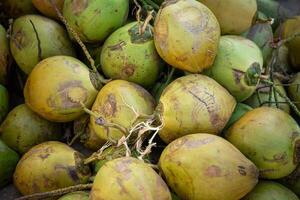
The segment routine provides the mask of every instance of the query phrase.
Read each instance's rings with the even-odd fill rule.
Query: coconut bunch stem
[[[46,198],[62,196],[62,195],[67,194],[71,192],[80,191],[89,190],[91,189],[93,184],[79,184],[81,185],[69,186],[71,187],[62,188],[57,190],[49,191],[50,192],[37,193],[30,195],[25,196],[18,198],[14,199],[17,200],[24,200],[41,199],[46,199]]]
[[[298,32],[285,39],[277,41],[275,39],[271,44],[272,49],[273,47],[272,57],[266,69],[266,75],[260,77],[261,81],[267,85],[263,87],[270,87],[269,94],[268,106],[271,106],[272,102],[272,95],[274,95],[274,104],[275,102],[277,108],[279,108],[279,103],[283,103],[282,102],[278,102],[278,95],[285,99],[286,101],[285,103],[289,104],[298,116],[300,116],[300,112],[299,110],[293,101],[287,96],[279,90],[274,82],[274,78],[277,77],[278,79],[278,73],[274,73],[274,66],[277,64],[278,60],[279,52],[279,48],[285,44],[286,43],[291,41],[296,38],[300,36],[300,32]],[[258,100],[259,98],[259,103],[262,104],[260,100],[259,92],[258,90],[262,88],[258,88],[257,90]],[[288,85],[290,84],[284,84],[286,85],[284,86]]]
[[[108,83],[110,80],[105,79],[98,71],[96,67],[94,59],[91,56],[89,52],[84,44],[81,40],[76,32],[69,24],[60,11],[54,1],[55,0],[50,0],[50,2],[53,8],[55,9],[56,13],[62,22],[66,27],[68,31],[72,34],[78,44],[79,44],[85,55],[89,61],[93,71],[96,74],[99,81],[104,84]]]
[[[86,108],[84,104],[81,104],[84,111],[88,114],[92,116],[96,119],[96,123],[97,125],[109,128],[116,128],[124,134],[117,142],[108,135],[108,140],[98,151],[94,153],[88,158],[83,162],[86,164],[99,160],[103,159],[102,153],[106,149],[112,146],[116,146],[117,148],[123,145],[126,149],[126,156],[131,156],[133,149],[137,151],[139,155],[138,158],[142,160],[147,155],[151,153],[151,149],[156,145],[153,141],[163,126],[163,122],[156,125],[158,120],[161,122],[161,117],[155,114],[149,115],[139,114],[133,107],[129,105],[123,100],[124,104],[132,110],[135,114],[131,128],[128,129],[118,124],[105,121],[105,119],[96,113]],[[148,142],[147,146],[143,149],[143,144],[147,135],[148,135],[149,131],[154,132]],[[144,121],[137,122],[142,119]]]

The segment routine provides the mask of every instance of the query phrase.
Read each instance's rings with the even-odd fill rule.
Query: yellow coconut
[[[152,168],[142,161],[135,158],[129,157],[125,157],[121,158],[115,159],[104,164],[104,166],[100,168],[95,178],[90,196],[91,200],[148,200],[172,200],[171,195],[169,190],[166,184],[163,180]]]
[[[124,80],[116,80],[110,82],[103,87],[100,91],[93,105],[92,109],[101,119],[104,123],[114,123],[119,125],[125,128],[130,129],[134,122],[137,116],[137,114],[148,115],[152,114],[154,109],[154,99],[145,89],[138,85]],[[100,139],[105,141],[109,139],[109,138],[115,140],[120,139],[124,134],[118,129],[111,127],[105,127],[98,124],[98,119],[91,115],[90,122],[90,129],[95,132]]]
[[[176,68],[194,73],[200,72],[204,69],[210,67],[213,63],[217,52],[220,35],[220,26],[214,14],[205,6],[195,0],[166,0],[157,14],[154,26],[154,40],[156,48],[160,56],[169,64]]]
[[[177,79],[170,84],[163,92],[160,98],[156,111],[160,114],[163,126],[159,134],[163,141],[168,143],[173,140],[188,134],[203,132],[213,134],[219,134],[223,129],[229,120],[235,108],[236,102],[233,96],[231,96],[229,92],[214,80],[206,76],[198,74],[199,75],[188,75]]]
[[[290,37],[296,34],[299,34],[300,32],[300,16],[296,16],[292,18],[287,20],[286,20],[280,28],[278,33],[281,38],[285,39]],[[296,69],[300,69],[300,58],[299,54],[300,48],[300,36],[298,36],[288,42],[286,44],[289,50],[289,55],[292,66],[296,68]]]
[[[65,56],[55,56],[43,60],[37,65],[35,67],[28,77],[24,90],[25,102],[32,110],[50,121],[61,122],[67,122],[72,121],[80,117],[84,112],[81,103],[85,104],[86,107],[91,107],[98,92],[95,87],[98,84],[93,84],[93,75],[83,63],[73,57]]]
[[[248,112],[229,128],[225,135],[228,141],[234,145],[247,157],[256,164],[260,171],[260,177],[267,179],[277,179],[285,177],[294,171],[299,163],[300,159],[300,129],[296,121],[288,114],[280,109],[269,107],[259,107]]]
[[[252,26],[252,22],[256,20],[257,5],[256,0],[246,0],[248,1],[242,0],[198,0],[208,7],[215,15],[220,23],[222,34],[234,34],[238,35],[242,33]]]
[[[182,137],[169,144],[164,150],[159,161],[159,165],[168,184],[176,193],[181,199],[190,200],[238,200],[252,190],[258,181],[258,170],[254,164],[249,160],[235,147],[223,138],[214,135],[201,133],[202,134],[193,134]]]
[[[46,142],[33,147],[27,153],[23,155],[16,168],[14,175],[14,184],[17,188],[23,195],[27,195],[35,193],[44,192],[66,187],[84,183],[88,182],[89,178],[91,174],[88,166],[83,165],[83,156],[78,152],[73,149],[67,145],[63,143],[51,141],[52,142]]]

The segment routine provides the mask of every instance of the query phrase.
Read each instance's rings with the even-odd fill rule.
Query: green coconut
[[[91,107],[97,95],[98,90],[101,86],[95,74],[91,72],[89,68],[77,59],[69,56],[54,56],[45,59],[38,63],[27,78],[24,90],[25,103],[35,112],[47,120],[57,122],[69,122],[77,119],[83,115],[85,111],[81,108],[83,103],[87,108]]]
[[[268,16],[266,17],[270,17],[274,19],[273,27],[276,28],[279,24],[287,19],[292,18],[295,16],[300,14],[299,0],[257,0],[258,10],[262,12]]]
[[[137,113],[143,115],[151,115],[154,110],[155,102],[153,98],[145,89],[138,85],[124,80],[114,80],[105,85],[100,91],[92,107],[92,111],[93,111],[98,115],[98,119],[91,115],[90,122],[90,127],[102,141],[106,141],[110,139],[117,140],[121,138],[124,134],[121,130],[111,127],[107,127],[100,125],[107,123],[113,123],[123,127],[129,130],[133,125],[137,117]]]
[[[220,35],[220,26],[214,14],[204,5],[194,0],[168,0],[164,2],[156,16],[154,26],[154,38],[155,46],[161,58],[173,67],[194,73],[200,72],[210,67],[213,63],[217,53]]]
[[[268,22],[258,22],[252,26],[245,32],[241,35],[251,40],[255,43],[257,44],[257,46],[261,49],[263,56],[263,60],[266,62],[263,64],[267,65],[268,64],[267,62],[270,58],[272,55],[272,50],[271,43],[273,40],[273,31],[270,23]]]
[[[286,20],[279,28],[277,32],[278,36],[283,39],[286,39],[290,37],[293,37],[293,35],[298,34],[300,33],[300,14],[299,16],[295,16],[290,19]],[[289,51],[289,59],[292,66],[293,67],[298,70],[300,69],[300,60],[299,53],[298,53],[300,50],[300,36],[298,36],[293,39],[287,42],[286,45],[288,47]]]
[[[277,61],[274,65],[274,71],[280,73],[284,75],[287,75],[293,73],[293,69],[289,61],[289,50],[287,46],[285,45],[283,45],[279,47],[278,52]],[[270,60],[266,61],[269,62],[270,62]]]
[[[247,157],[256,164],[260,171],[260,177],[267,179],[278,179],[288,175],[294,171],[299,163],[300,154],[300,129],[296,121],[289,115],[285,112],[279,109],[268,107],[260,107],[248,112],[228,129],[225,135],[228,141],[234,145]]]
[[[32,0],[1,0],[1,4],[3,4],[3,10],[8,17],[11,18],[16,18],[23,15],[36,13],[36,11],[32,3]]]
[[[237,121],[245,114],[251,110],[253,109],[253,108],[245,104],[241,103],[237,103],[237,104],[233,113],[231,116],[231,117],[227,123],[224,129],[225,130],[227,129]]]
[[[52,141],[37,145],[30,149],[27,153],[23,155],[16,168],[14,174],[14,184],[19,191],[24,195],[26,195],[54,190],[70,186],[87,183],[91,174],[89,167],[83,164],[84,160],[82,155],[67,145],[63,143]]]
[[[121,158],[115,159],[104,164],[104,166],[100,168],[95,178],[91,192],[90,197],[91,200],[99,200],[103,199],[108,200],[141,200],[139,199],[156,200],[158,199],[163,200],[171,200],[171,195],[169,190],[166,184],[160,176],[148,165],[142,161],[135,158],[129,157],[125,157]]]
[[[214,79],[223,86],[235,97],[238,102],[242,102],[253,94],[259,82],[259,76],[261,72],[263,65],[263,59],[261,51],[255,43],[248,39],[238,36],[231,36],[222,36],[220,40],[219,50],[216,58],[214,63],[212,67],[203,73],[207,75]]]
[[[89,193],[87,192],[80,191],[76,192],[73,192],[65,195],[59,198],[58,200],[89,200]]]
[[[270,94],[271,87],[266,84],[262,83],[260,83],[256,92],[243,103],[245,103],[250,106],[254,108],[261,107],[259,106],[277,107],[282,110],[288,113],[290,112],[290,107],[288,103],[286,101],[284,97],[280,96],[280,94],[275,90],[273,88]],[[279,80],[275,79],[274,78],[274,82],[276,89],[278,89],[282,94],[287,95],[284,88],[282,84]],[[276,102],[277,99],[277,104]]]
[[[11,182],[15,168],[17,164],[19,159],[19,155],[14,151],[7,146],[4,142],[0,140],[0,188]]]
[[[258,181],[258,170],[254,164],[243,155],[240,151],[227,141],[221,137],[209,134],[202,133],[200,134],[193,134],[182,137],[169,144],[163,151],[159,160],[159,166],[168,184],[175,193],[182,199],[197,200],[232,200],[239,199],[252,190]]]
[[[120,27],[126,22],[128,14],[129,8],[129,0],[109,0],[111,1],[103,0],[80,0],[82,1],[65,0],[63,11],[63,14],[69,24],[78,34],[80,38],[83,42],[88,42],[93,43],[103,41],[108,36],[115,30]]]
[[[280,182],[286,186],[286,187],[290,188],[293,192],[299,196],[300,196],[300,165],[298,165],[297,169],[292,173],[286,177],[283,178]]]
[[[5,119],[7,112],[8,114],[9,108],[9,94],[6,88],[0,84],[0,123],[3,123],[1,122]]]
[[[260,181],[252,191],[243,198],[240,200],[278,200],[299,200],[299,199],[296,194],[295,195],[292,191],[280,184],[272,181]]]
[[[291,81],[290,85],[288,87],[288,94],[292,101],[294,102],[298,109],[300,109],[300,72],[299,72],[296,74],[295,75]]]
[[[159,114],[163,126],[158,134],[164,142],[169,143],[174,140],[188,134],[198,133],[201,132],[213,134],[220,134],[229,120],[233,112],[236,105],[236,101],[225,88],[212,79],[206,76],[198,74],[188,75],[179,78],[174,81],[165,88],[161,96],[155,112]]]
[[[10,44],[11,52],[19,67],[27,74],[29,74],[35,66],[37,64],[42,60],[49,57],[57,55],[66,55],[76,57],[75,52],[72,46],[72,44],[63,26],[57,22],[51,19],[38,15],[26,15],[16,19],[13,24],[12,29],[12,36],[10,40]]]
[[[10,111],[6,118],[0,127],[0,137],[9,147],[22,154],[26,153],[29,149],[36,145],[46,141],[59,140],[62,136],[62,130],[60,124],[53,123],[46,120],[35,113],[28,108],[25,104],[21,104]]]
[[[0,60],[0,84],[4,84],[7,82],[7,78],[9,63],[9,54],[10,56],[9,44],[8,40],[6,36],[6,31],[2,25],[0,24]]]
[[[108,39],[105,41],[101,55],[101,64],[104,74],[108,77],[112,79],[121,79],[136,83],[145,87],[148,87],[153,85],[157,79],[159,74],[160,69],[163,63],[158,54],[155,48],[153,37],[152,27],[149,24],[146,28],[144,33],[139,33],[139,29],[142,28],[143,23],[133,22],[120,28],[110,35]]]
[[[224,0],[220,1],[212,0],[198,0],[212,10],[212,11],[217,18],[220,24],[221,28],[222,34],[231,34],[238,35],[242,33],[251,27],[252,23],[255,21],[257,12],[257,5],[256,0]]]

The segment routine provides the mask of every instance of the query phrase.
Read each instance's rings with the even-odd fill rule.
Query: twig
[[[81,185],[77,185],[64,188],[56,190],[51,191],[49,192],[37,193],[30,195],[25,196],[18,198],[14,199],[17,200],[23,200],[40,199],[45,199],[51,197],[55,197],[59,196],[72,192],[78,191],[89,190],[91,189],[93,184],[79,184]]]
[[[276,87],[274,87],[274,88],[279,95],[284,98],[291,107],[300,118],[300,112],[296,105],[288,98],[290,97],[288,97],[283,93]],[[267,83],[266,84],[272,85],[275,84],[271,81],[267,80],[263,80],[263,82]]]
[[[83,42],[82,42],[80,38],[76,32],[69,24],[60,11],[57,7],[54,1],[55,0],[50,0],[50,2],[52,6],[55,10],[58,16],[63,23],[66,27],[69,32],[71,32],[77,43],[79,44],[83,51],[85,55],[89,61],[93,71],[97,74],[97,78],[99,79],[101,83],[105,84],[111,80],[106,80],[98,71],[95,65],[95,61],[94,60],[91,56]]]

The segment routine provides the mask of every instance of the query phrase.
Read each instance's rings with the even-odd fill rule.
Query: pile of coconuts
[[[300,200],[300,4],[298,0],[221,0],[0,0],[0,199],[11,200],[49,199],[58,200],[261,200]]]

